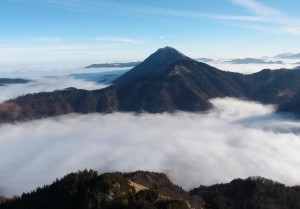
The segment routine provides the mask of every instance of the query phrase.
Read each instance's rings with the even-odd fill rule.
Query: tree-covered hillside
[[[49,185],[43,187],[9,200],[0,203],[0,209],[105,209],[187,209],[191,208],[200,209],[300,209],[300,186],[288,187],[282,184],[266,179],[259,177],[244,179],[236,179],[228,183],[209,186],[203,186],[193,189],[189,192],[184,191],[181,187],[173,184],[165,174],[152,172],[140,171],[129,173],[107,173],[99,175],[96,171],[91,170],[89,171],[86,170],[75,173],[71,173]]]

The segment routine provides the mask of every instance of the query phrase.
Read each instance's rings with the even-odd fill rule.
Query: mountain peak
[[[167,46],[163,48],[159,48],[154,54],[161,56],[164,56],[173,57],[177,59],[187,58],[187,56],[186,56],[174,48],[169,46]]]
[[[170,46],[166,46],[162,48],[159,48],[159,50],[166,50],[167,49],[176,50],[176,49]]]
[[[168,52],[172,51],[175,51],[181,53],[179,51],[174,48],[169,46],[164,46],[166,47],[160,48],[156,51],[170,51]]]
[[[141,63],[114,81],[114,83],[119,84],[123,84],[140,78],[149,74],[160,70],[166,67],[173,62],[177,60],[184,59],[191,59],[175,49],[169,46],[166,46],[166,47],[158,49],[157,51],[152,54]]]

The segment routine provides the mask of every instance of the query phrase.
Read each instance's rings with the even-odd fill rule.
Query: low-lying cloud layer
[[[70,87],[74,87],[80,89],[92,90],[96,89],[100,89],[106,87],[107,85],[79,79],[75,79],[71,76],[52,76],[48,77],[42,77],[32,78],[33,81],[25,84],[14,84],[2,86],[0,86],[0,102],[3,102],[9,99],[15,98],[22,95],[31,93],[46,92],[51,92],[55,90],[59,90],[64,89]]]
[[[277,115],[273,113],[273,107],[250,102],[227,99],[212,100],[216,108],[204,114],[190,113],[164,114],[144,114],[138,115],[125,113],[78,115],[70,115],[56,118],[39,120],[12,125],[4,125],[0,127],[0,186],[2,194],[9,195],[20,194],[53,181],[69,172],[84,169],[95,169],[101,172],[112,171],[123,171],[146,170],[164,172],[168,174],[173,181],[187,189],[204,184],[208,185],[220,182],[227,182],[238,177],[245,178],[249,176],[261,176],[282,182],[289,185],[300,184],[300,122],[283,115]]]
[[[292,69],[297,66],[296,65],[293,60],[284,60],[284,63],[282,64],[234,64],[229,62],[229,60],[218,60],[220,61],[215,61],[207,64],[213,65],[212,66],[225,71],[236,72],[246,74],[250,74],[258,72],[264,69],[273,69],[271,70],[284,68],[287,69]],[[267,61],[277,61],[279,60],[273,59],[267,59]]]
[[[13,84],[4,86],[0,86],[0,103],[1,103],[9,99],[12,99],[25,94],[32,93],[47,92],[51,92],[55,90],[59,90],[64,89],[70,87],[74,87],[80,89],[92,90],[104,88],[104,87],[108,86],[111,81],[115,79],[122,74],[126,72],[130,68],[96,68],[88,69],[80,67],[63,67],[41,66],[36,67],[24,66],[10,66],[6,67],[0,65],[1,78],[20,78],[33,81],[25,84]]]

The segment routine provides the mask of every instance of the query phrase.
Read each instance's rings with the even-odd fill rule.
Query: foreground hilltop
[[[192,59],[184,55],[171,47],[166,47],[158,50],[141,63],[114,81],[114,84],[104,89],[89,91],[70,88],[63,90],[46,93],[29,94],[6,102],[0,105],[0,122],[8,122],[33,119],[60,115],[70,113],[90,113],[94,112],[109,113],[118,111],[123,112],[148,112],[153,113],[183,111],[204,111],[210,109],[212,105],[209,100],[218,97],[232,97],[258,101],[263,103],[274,104],[278,106],[278,111],[300,113],[300,71],[283,69],[275,70],[263,70],[257,73],[246,75],[238,73],[226,72]]]
[[[203,208],[210,209],[282,209],[300,209],[300,187],[287,187],[282,184],[261,178],[236,179],[229,183],[210,186],[203,186],[193,189],[189,192],[184,191],[182,188],[172,183],[165,174],[159,173],[140,171],[129,173],[107,173],[98,175],[96,171],[86,170],[81,172],[68,174],[63,178],[36,190],[0,204],[0,209],[23,209],[27,208],[36,209],[92,209],[96,208],[107,209],[188,209],[192,208],[199,209]]]

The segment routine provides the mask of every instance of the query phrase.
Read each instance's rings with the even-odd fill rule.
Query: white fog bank
[[[90,81],[79,79],[75,79],[71,76],[52,76],[48,77],[35,77],[31,82],[23,84],[15,84],[0,86],[0,103],[26,94],[44,92],[51,92],[57,90],[61,90],[70,87],[74,87],[80,89],[92,90],[104,88],[108,86],[107,84],[98,83]]]
[[[228,182],[237,177],[244,178],[251,176],[263,176],[290,185],[300,184],[300,122],[283,115],[273,114],[273,106],[266,106],[256,103],[227,98],[212,100],[216,108],[207,113],[145,114],[138,115],[127,113],[76,115],[71,115],[11,125],[0,125],[0,194],[11,196],[32,190],[39,186],[50,183],[70,172],[85,169],[95,169],[100,172],[145,170],[163,172],[169,175],[173,182],[182,186],[186,189],[197,187],[201,184],[208,185],[223,182]]]

